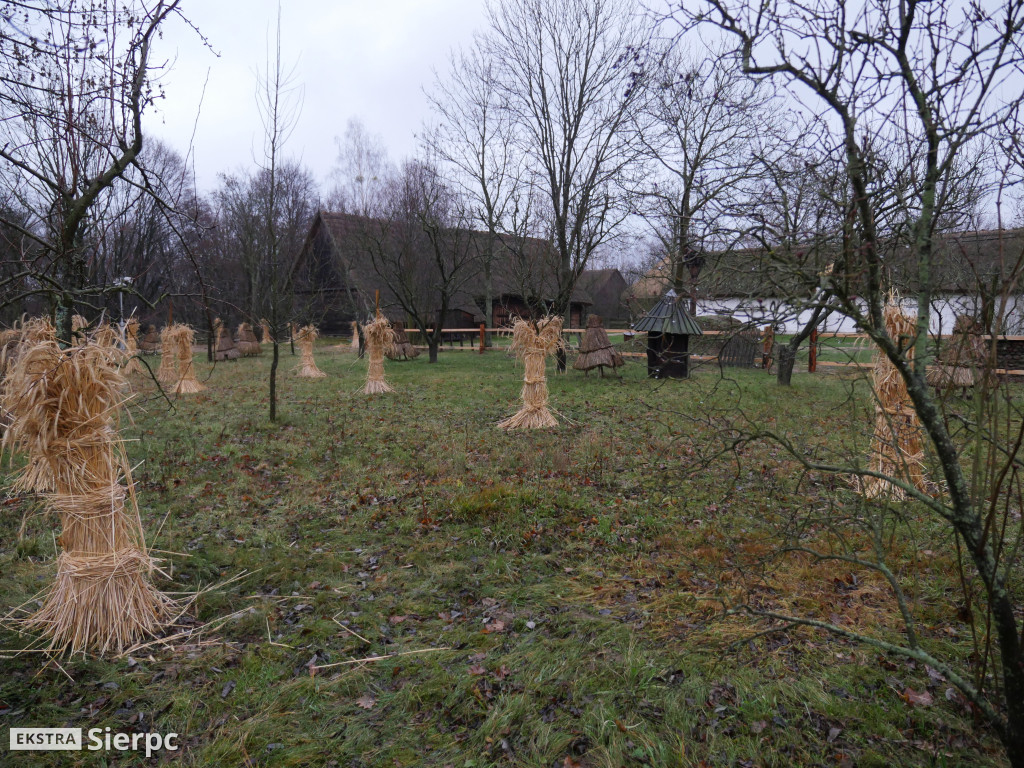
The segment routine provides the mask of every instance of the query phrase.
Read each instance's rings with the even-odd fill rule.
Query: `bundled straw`
[[[250,324],[245,321],[238,326],[237,333],[237,346],[239,353],[243,356],[255,356],[260,354],[262,350],[259,341],[257,340]]]
[[[72,346],[78,347],[86,343],[86,337],[85,330],[88,326],[88,320],[83,316],[76,314],[72,318]]]
[[[512,331],[513,338],[511,349],[525,365],[524,384],[520,394],[524,404],[516,414],[498,423],[499,427],[505,429],[530,429],[557,426],[558,422],[548,408],[548,392],[546,376],[546,359],[564,345],[561,337],[562,317],[552,316],[533,323],[519,318],[515,321]]]
[[[150,324],[147,328],[146,332],[139,344],[139,348],[143,353],[152,354],[156,352],[160,347],[160,337],[154,325]]]
[[[395,338],[392,346],[390,350],[386,351],[386,355],[390,360],[405,359],[415,359],[421,352],[414,346],[410,342],[402,322],[396,321],[392,326]]]
[[[312,325],[307,325],[298,330],[295,339],[300,348],[301,354],[300,364],[295,368],[297,376],[307,378],[322,378],[328,375],[317,367],[313,354],[314,341],[318,336],[318,329]]]
[[[216,341],[215,355],[214,357],[215,361],[235,360],[241,355],[237,349],[229,331],[219,317],[214,320],[214,330]]]
[[[387,318],[379,314],[372,322],[363,326],[364,338],[369,361],[366,382],[363,390],[364,394],[380,394],[395,391],[384,378],[384,356],[391,351],[395,342],[395,334]]]
[[[172,327],[170,335],[177,353],[177,370],[178,378],[174,390],[175,394],[191,394],[203,391],[207,388],[196,379],[194,371],[192,347],[194,340],[194,332],[191,327],[181,324],[177,324]]]
[[[261,319],[261,334],[260,345],[269,344],[272,342],[272,335],[269,323],[266,319]]]
[[[139,322],[133,317],[128,320],[124,329],[124,341],[126,360],[122,368],[122,373],[126,374],[139,373],[143,373],[144,369],[137,357],[139,351],[138,340]]]
[[[889,359],[879,351],[875,356],[873,386],[876,398],[874,429],[869,466],[871,470],[913,485],[922,491],[926,491],[924,475],[924,457],[920,425],[902,377]],[[891,298],[884,311],[884,317],[888,334],[893,339],[912,340],[916,332],[916,319],[901,312]],[[862,480],[862,492],[869,498],[884,496],[896,501],[906,499],[906,493],[889,481],[880,478],[868,477]],[[909,360],[913,360],[913,347],[908,340],[904,345]]]
[[[588,325],[580,346],[580,353],[573,365],[574,369],[588,372],[595,367],[599,368],[602,377],[605,366],[614,369],[624,364],[624,359],[613,347],[606,331],[603,327],[599,316],[591,315],[588,319]]]
[[[176,345],[173,338],[174,325],[167,325],[162,330],[160,334],[161,347],[160,351],[161,359],[155,378],[162,384],[172,384],[177,381],[176,356]]]
[[[14,419],[3,440],[4,449],[28,452],[30,461],[15,483],[22,488],[42,492],[49,508],[60,516],[62,527],[56,581],[44,598],[42,608],[26,620],[26,625],[48,636],[51,650],[75,653],[89,651],[119,654],[155,632],[169,618],[174,603],[149,583],[155,565],[146,547],[126,456],[117,433],[117,413],[123,402],[121,392],[126,381],[117,368],[117,352],[94,342],[62,351],[54,340],[45,340],[24,348],[10,375],[12,385],[3,393],[3,407]]]
[[[350,344],[350,347],[353,351],[358,353],[359,349],[359,325],[356,320],[351,321],[352,337]]]
[[[955,322],[952,335],[947,345],[943,346],[940,363],[928,367],[926,378],[928,384],[939,389],[965,388],[974,387],[977,382],[978,372],[983,369],[987,353],[983,337],[983,329],[978,321],[967,315],[959,315]]]

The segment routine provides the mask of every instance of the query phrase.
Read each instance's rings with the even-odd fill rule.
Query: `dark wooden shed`
[[[635,331],[647,333],[648,376],[654,378],[688,378],[688,340],[690,335],[702,335],[702,330],[699,325],[689,314],[684,307],[682,298],[677,296],[674,290],[670,289],[634,326]]]

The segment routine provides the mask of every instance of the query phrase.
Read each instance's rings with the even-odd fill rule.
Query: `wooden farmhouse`
[[[445,328],[474,328],[484,322],[490,327],[506,327],[514,317],[545,313],[557,295],[557,266],[550,246],[542,240],[527,238],[509,244],[499,240],[488,252],[488,234],[458,229],[429,233],[413,223],[387,222],[358,215],[320,211],[314,218],[299,258],[303,280],[297,288],[299,303],[312,307],[311,315],[322,318],[319,325],[325,334],[348,332],[351,320],[363,321],[373,314],[378,290],[381,311],[393,320],[406,320],[405,308],[393,287],[397,280],[410,281],[412,288],[427,291],[422,301],[431,302],[432,283],[437,280],[431,262],[434,254],[429,236],[446,238],[452,260],[466,259],[442,323]],[[585,322],[593,302],[581,279],[574,284],[566,327],[579,327]],[[489,318],[485,312],[488,281],[491,287],[492,306]],[[479,256],[491,252],[489,276]],[[616,279],[607,275],[596,281],[602,286]]]

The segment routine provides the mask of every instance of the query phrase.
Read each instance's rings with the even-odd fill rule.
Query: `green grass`
[[[551,374],[551,403],[565,425],[533,434],[503,434],[493,424],[517,409],[521,372],[504,353],[443,352],[435,366],[419,360],[386,365],[397,394],[370,399],[359,394],[366,363],[320,346],[317,362],[330,378],[300,381],[287,372],[297,358],[283,355],[278,424],[267,423],[266,358],[195,367],[210,390],[168,406],[144,383],[124,432],[136,470],[142,517],[152,546],[167,553],[171,592],[203,591],[191,619],[216,627],[171,648],[154,647],[129,660],[67,659],[43,669],[39,655],[4,655],[0,688],[0,722],[15,726],[77,726],[181,733],[181,765],[352,766],[777,766],[1004,765],[998,746],[925,670],[822,634],[753,637],[763,626],[751,619],[722,617],[716,601],[771,583],[797,608],[820,616],[841,612],[879,636],[898,637],[899,623],[886,591],[867,580],[856,593],[836,584],[834,571],[796,562],[757,572],[782,520],[845,493],[820,479],[802,478],[781,450],[765,444],[744,445],[705,467],[701,462],[740,412],[822,455],[865,448],[865,390],[838,376],[797,374],[792,390],[779,390],[764,372],[702,369],[689,381],[661,383],[646,379],[643,364],[630,362],[621,379]],[[5,612],[31,599],[53,576],[54,522],[38,514],[34,501],[12,498],[0,514],[0,588]],[[955,585],[942,557],[923,564],[903,551],[907,579],[928,578],[935,647],[957,660],[972,652],[953,605]],[[17,755],[0,750],[2,765],[115,764],[105,753]],[[943,552],[942,534],[923,521],[915,532],[917,548]],[[909,706],[903,689],[933,692],[933,706]],[[23,648],[32,640],[0,629],[0,648]],[[342,661],[401,653],[374,663],[328,666]],[[128,754],[117,765],[145,764]]]

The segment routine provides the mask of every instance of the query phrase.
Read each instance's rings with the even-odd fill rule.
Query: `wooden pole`
[[[380,292],[378,288],[375,292],[375,316],[380,318],[379,300],[379,296]]]
[[[818,329],[816,327],[811,330],[810,335],[809,364],[808,369],[809,373],[815,373],[817,366]]]
[[[483,355],[485,351],[486,323],[481,323],[479,327],[479,337],[480,341],[479,346],[479,353]]]

